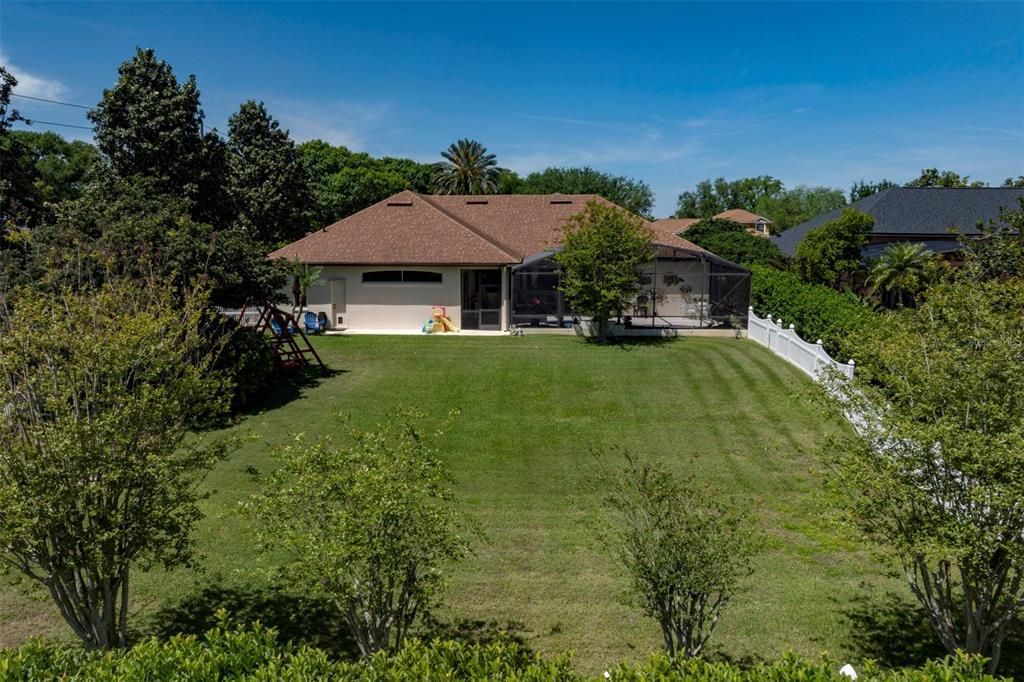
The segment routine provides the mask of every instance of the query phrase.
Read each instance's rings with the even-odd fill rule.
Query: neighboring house
[[[445,306],[449,317],[462,329],[508,330],[512,325],[568,327],[573,317],[558,289],[559,269],[550,257],[558,250],[565,222],[591,201],[611,203],[595,195],[527,195],[433,196],[404,191],[271,253],[271,257],[295,260],[322,267],[321,281],[307,292],[308,310],[326,313],[331,328],[355,330],[417,330],[426,322],[434,306]],[[748,272],[654,224],[656,257],[652,261],[648,287],[630,312],[680,326],[707,326],[745,313],[749,294]]]
[[[949,229],[957,227],[966,235],[977,235],[979,222],[998,221],[1001,208],[1019,209],[1018,200],[1024,196],[1024,188],[918,188],[894,187],[863,198],[843,208],[853,208],[871,215],[875,221],[869,244],[864,251],[865,258],[873,258],[894,242],[920,242],[935,253],[952,254],[960,250],[960,244]],[[843,209],[837,209],[793,227],[773,239],[784,254],[795,256],[798,245],[810,231],[838,217]]]
[[[743,209],[730,209],[713,216],[713,219],[729,220],[744,225],[749,233],[759,236],[767,237],[771,236],[772,221],[765,217],[757,215]],[[666,218],[655,222],[663,228],[677,234],[683,233],[694,224],[701,220],[697,218]]]

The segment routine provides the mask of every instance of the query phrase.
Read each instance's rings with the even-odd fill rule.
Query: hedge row
[[[760,266],[752,266],[751,304],[759,317],[781,318],[787,326],[792,324],[801,338],[811,342],[821,339],[825,350],[837,360],[857,359],[857,340],[859,333],[877,321],[871,305],[852,293],[840,292],[828,287],[804,283],[795,273]]]
[[[834,661],[811,663],[789,655],[777,663],[764,664],[745,670],[729,663],[673,662],[660,653],[640,665],[622,663],[600,677],[586,677],[574,671],[568,655],[546,660],[509,642],[469,645],[444,640],[428,644],[412,641],[396,656],[379,654],[363,662],[339,662],[330,660],[323,650],[279,644],[273,631],[262,627],[230,628],[222,624],[201,638],[189,634],[165,640],[148,639],[127,650],[96,652],[31,643],[16,649],[0,650],[0,679],[10,682],[17,680],[56,680],[106,682],[129,680],[163,680],[200,681],[229,680],[268,681],[329,680],[379,682],[462,680],[515,680],[521,682],[555,682],[611,679],[626,682],[649,680],[707,682],[779,682],[799,680],[805,682],[849,682]],[[860,682],[890,682],[996,680],[983,673],[983,660],[958,655],[912,670],[884,671],[869,663],[858,668]]]

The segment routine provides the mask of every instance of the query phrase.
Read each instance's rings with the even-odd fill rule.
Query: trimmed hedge
[[[775,319],[781,318],[786,325],[793,324],[800,337],[810,342],[821,339],[825,349],[833,358],[844,362],[851,358],[859,362],[857,342],[860,333],[879,320],[869,303],[849,292],[839,292],[829,287],[805,283],[794,273],[756,265],[751,267],[752,276],[751,304],[759,317],[771,316]]]
[[[223,680],[268,681],[326,680],[380,682],[462,680],[515,680],[521,682],[578,682],[607,679],[625,682],[648,680],[700,682],[780,682],[798,680],[806,682],[849,682],[838,673],[839,663],[829,660],[814,664],[789,655],[778,662],[745,670],[731,663],[709,663],[700,660],[673,662],[664,654],[655,654],[640,666],[622,662],[600,677],[586,677],[573,670],[570,657],[563,655],[547,661],[510,642],[470,645],[449,641],[438,641],[428,644],[412,641],[393,657],[380,653],[362,662],[336,662],[320,649],[279,644],[273,631],[257,625],[231,629],[223,623],[200,638],[193,635],[179,635],[166,640],[148,639],[129,649],[105,652],[51,646],[34,642],[15,649],[0,650],[0,678],[6,682],[48,680],[104,682],[139,680],[219,681]],[[996,681],[983,673],[984,660],[961,655],[934,662],[913,670],[883,671],[871,662],[858,667],[859,680],[866,682]]]

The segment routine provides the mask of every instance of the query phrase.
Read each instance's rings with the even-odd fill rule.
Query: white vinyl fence
[[[245,310],[243,316],[243,310],[239,309],[231,309],[219,308],[219,312],[229,318],[238,321],[241,326],[255,326],[259,319],[262,310],[258,308],[249,308]]]
[[[748,311],[748,338],[760,343],[798,367],[813,378],[818,379],[826,368],[834,368],[849,380],[853,378],[855,366],[852,359],[847,363],[842,363],[831,358],[823,348],[820,338],[816,343],[810,343],[800,338],[792,324],[786,327],[781,319],[773,321],[770,316],[764,319],[758,317],[751,306]]]

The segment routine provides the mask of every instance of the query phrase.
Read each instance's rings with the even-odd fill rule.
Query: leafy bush
[[[571,682],[606,679],[581,675],[573,669],[569,655],[546,660],[509,641],[470,645],[452,641],[410,642],[397,655],[380,652],[360,662],[332,662],[322,650],[277,643],[275,632],[257,625],[246,628],[230,628],[223,623],[201,637],[179,635],[164,641],[150,638],[129,649],[101,652],[57,647],[34,642],[15,649],[0,650],[0,679],[12,682],[61,679],[68,681],[111,682],[125,680],[184,680],[197,681],[244,680],[253,682],[319,680],[380,682],[462,680],[516,680],[520,682]],[[800,679],[809,682],[848,682],[849,678],[838,675],[839,664],[829,659],[813,664],[789,654],[780,661],[745,670],[731,663],[709,663],[699,659],[674,661],[661,652],[639,665],[621,663],[608,671],[607,679],[623,682],[650,680],[700,682],[787,682]],[[957,655],[914,669],[884,671],[870,662],[857,668],[861,682],[997,681],[983,673],[983,659]]]
[[[227,340],[219,353],[214,366],[222,375],[231,381],[233,388],[231,408],[234,413],[255,403],[267,393],[275,377],[277,365],[274,352],[267,335],[256,332],[253,328],[240,327],[233,321],[220,315],[214,323],[215,328],[212,338],[226,336]]]
[[[849,358],[858,359],[858,334],[876,321],[870,305],[852,293],[840,292],[826,286],[804,283],[796,274],[753,265],[751,304],[759,316],[781,317],[786,325],[793,324],[801,338],[812,342],[820,338],[827,352],[837,359],[844,361]]]

